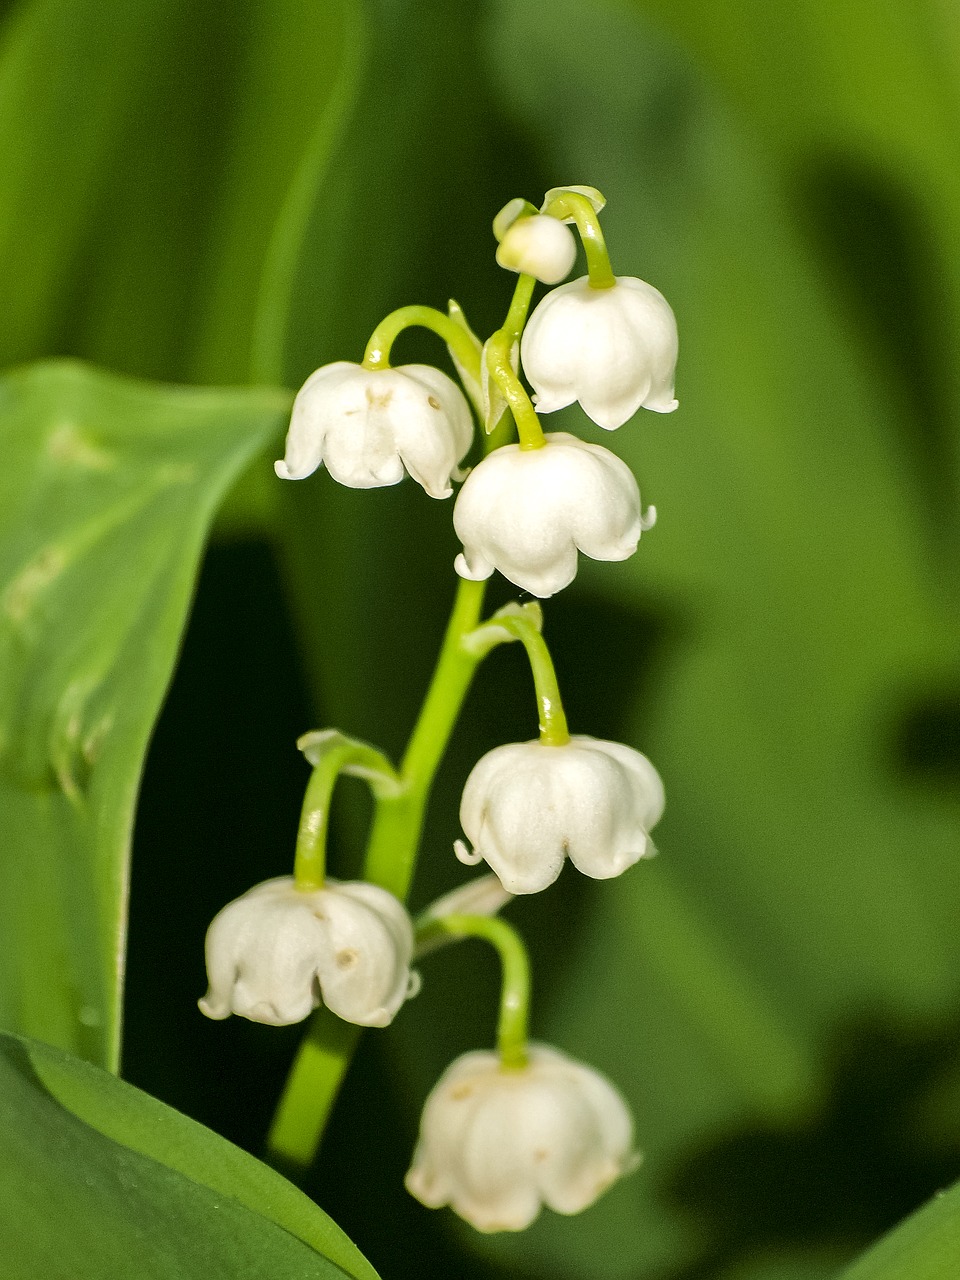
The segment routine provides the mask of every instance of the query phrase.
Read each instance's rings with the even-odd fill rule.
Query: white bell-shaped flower
[[[614,877],[654,850],[648,834],[664,812],[664,788],[658,772],[643,754],[623,744],[576,734],[565,745],[546,745],[539,741],[502,745],[487,753],[473,768],[465,785],[460,808],[461,825],[473,847],[472,853],[459,841],[456,847],[459,858],[469,863],[485,860],[509,892],[519,894],[538,892],[556,881],[567,856],[582,873],[599,880]]]
[[[547,414],[578,401],[589,417],[604,429],[615,429],[627,421],[641,407],[664,413],[675,410],[674,380],[678,346],[675,316],[663,295],[648,283],[634,277],[621,277],[609,288],[592,288],[586,276],[558,287],[544,297],[531,316],[520,343],[523,370],[536,392],[534,400],[539,412]]]
[[[443,498],[452,494],[451,482],[473,439],[472,417],[464,395],[452,380],[439,370],[423,364],[370,370],[352,362],[336,362],[315,370],[296,396],[283,459],[275,464],[277,475],[284,479],[303,479],[324,463],[335,480],[351,488],[367,488],[393,485],[401,481],[406,470],[432,497]]]
[[[496,260],[501,267],[515,272],[528,274],[549,285],[558,284],[571,272],[576,258],[576,241],[568,226],[555,218],[540,214],[518,218],[508,227],[497,249]]]
[[[564,433],[548,433],[543,448],[524,450],[513,444],[494,450],[472,470],[458,495],[454,511],[454,527],[463,544],[463,553],[456,558],[456,571],[464,578],[485,579],[496,569],[517,586],[543,599],[566,587],[576,576],[578,549],[595,560],[622,561],[635,552],[641,532],[654,524],[654,508],[641,517],[640,496],[635,477],[623,461],[606,449]]]
[[[478,1051],[465,1054],[451,1064],[427,1098],[422,1118],[419,1141],[405,1182],[408,1191],[429,1208],[450,1207],[479,1231],[524,1230],[537,1216],[543,1204],[562,1214],[576,1214],[591,1205],[616,1179],[640,1163],[633,1149],[633,1124],[627,1105],[613,1085],[599,1073],[549,1047],[531,1044],[525,1068],[504,1070],[496,1053]]]
[[[311,891],[298,890],[292,877],[282,877],[259,884],[221,910],[210,925],[205,941],[209,990],[198,1006],[209,1018],[222,1019],[234,1013],[257,1022],[280,1026],[301,1021],[321,1002],[344,1020],[363,1026],[387,1026],[418,982],[409,969],[413,951],[413,932],[409,915],[398,899],[384,889],[368,883],[327,880],[323,888]]]

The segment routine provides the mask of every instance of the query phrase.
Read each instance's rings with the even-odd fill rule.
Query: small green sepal
[[[296,746],[315,769],[335,753],[341,758],[336,771],[368,781],[375,795],[393,796],[399,793],[401,786],[399,775],[387,758],[376,748],[364,741],[352,738],[335,729],[308,731],[298,739]]]
[[[607,204],[606,199],[597,188],[589,186],[570,185],[552,188],[546,192],[540,212],[545,213],[550,213],[550,205],[571,194],[585,197],[592,205],[595,213],[599,214]],[[564,222],[569,223],[575,222],[573,215],[559,218]],[[558,216],[556,213],[550,216]]]

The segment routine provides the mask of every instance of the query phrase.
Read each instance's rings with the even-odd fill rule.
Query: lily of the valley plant
[[[371,337],[360,363],[336,362],[314,371],[296,397],[279,478],[300,481],[324,466],[335,482],[361,489],[414,480],[434,499],[455,498],[451,517],[463,548],[454,565],[460,582],[435,673],[404,758],[396,765],[375,747],[330,729],[308,733],[298,743],[311,765],[291,874],[257,885],[217,914],[206,937],[209,990],[199,1006],[209,1017],[241,1016],[276,1026],[314,1017],[279,1104],[270,1139],[275,1154],[300,1164],[311,1161],[358,1034],[347,1027],[383,1027],[399,1016],[420,982],[413,960],[459,938],[480,937],[499,950],[504,974],[495,1050],[467,1053],[449,1066],[427,1099],[406,1188],[428,1207],[448,1206],[482,1232],[528,1227],[544,1204],[562,1214],[578,1213],[638,1162],[628,1104],[610,1081],[555,1049],[529,1042],[530,972],[522,938],[496,913],[515,896],[547,890],[569,862],[584,875],[608,880],[654,852],[649,835],[665,807],[663,787],[655,767],[635,747],[569,731],[538,604],[512,604],[484,618],[484,585],[496,570],[522,591],[546,600],[573,582],[581,553],[601,562],[632,557],[656,513],[643,510],[634,474],[614,452],[565,432],[544,433],[539,416],[576,403],[603,429],[618,429],[641,408],[673,411],[677,334],[672,310],[652,284],[613,274],[598,219],[605,200],[593,187],[566,187],[549,191],[540,209],[518,197],[494,219],[498,264],[519,276],[503,326],[482,342],[454,302],[447,314],[425,306],[407,306],[386,317]],[[464,782],[456,855],[465,863],[485,862],[494,874],[469,882],[412,920],[405,905],[416,862],[427,795],[478,663],[496,646],[518,640],[529,658],[539,717],[538,739],[499,746],[477,762]],[[326,873],[326,840],[331,793],[340,774],[360,776],[371,786],[376,807],[361,881],[341,882]],[[443,339],[462,385],[429,365],[391,365],[392,344],[407,327],[423,326]],[[560,285],[575,264],[577,242],[578,232],[589,269],[584,277]],[[528,315],[537,281],[557,286]]]

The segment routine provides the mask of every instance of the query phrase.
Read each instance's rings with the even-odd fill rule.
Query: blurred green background
[[[297,386],[321,362],[359,358],[370,329],[392,307],[457,299],[482,334],[499,324],[512,284],[494,265],[490,219],[509,198],[568,182],[598,185],[615,270],[652,281],[675,306],[681,337],[677,415],[643,415],[610,438],[572,409],[551,420],[625,456],[661,519],[627,564],[583,564],[575,585],[545,607],[546,627],[575,731],[625,740],[650,755],[667,783],[659,858],[610,883],[565,874],[551,891],[509,910],[534,950],[536,1035],[604,1070],[630,1098],[646,1163],[581,1218],[546,1216],[521,1237],[484,1239],[411,1201],[401,1187],[424,1095],[453,1055],[491,1042],[496,992],[493,959],[471,943],[424,963],[425,990],[388,1032],[366,1036],[308,1188],[385,1275],[583,1280],[820,1280],[960,1173],[960,663],[958,659],[960,418],[960,12],[935,0],[635,0],[234,0],[8,0],[0,8],[0,351],[5,365],[61,354],[164,383]],[[454,590],[451,510],[410,485],[365,494],[336,488],[325,475],[281,486],[269,467],[281,440],[276,437],[232,491],[214,528],[175,676],[147,760],[135,831],[123,1076],[256,1153],[300,1032],[201,1018],[203,930],[227,899],[288,866],[306,772],[293,741],[308,728],[331,724],[399,754],[420,703]],[[435,791],[414,906],[462,878],[451,851],[463,778],[483,750],[535,734],[535,708],[521,654],[504,650],[485,663]],[[348,783],[336,810],[335,871],[356,871],[367,811]],[[399,360],[443,359],[432,339],[408,335]]]

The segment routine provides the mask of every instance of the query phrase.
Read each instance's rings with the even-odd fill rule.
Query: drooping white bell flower
[[[473,469],[456,498],[453,525],[464,546],[454,565],[460,577],[485,580],[496,568],[514,584],[544,599],[567,587],[577,573],[577,549],[595,560],[622,561],[635,552],[641,533],[655,522],[655,509],[641,515],[639,489],[630,468],[610,451],[566,433],[548,433],[543,448],[524,450],[513,444],[494,450]]]
[[[673,411],[678,403],[673,394],[678,346],[675,316],[663,295],[648,283],[634,277],[619,277],[611,288],[592,288],[586,276],[560,286],[545,296],[530,317],[520,345],[523,370],[535,390],[534,401],[540,413],[553,412],[578,401],[589,417],[604,429],[615,429],[627,421],[641,407],[664,413]]]
[[[413,951],[413,927],[404,906],[389,891],[368,883],[327,880],[323,888],[311,891],[298,890],[292,877],[282,877],[259,884],[221,910],[210,925],[205,941],[209,990],[198,1006],[210,1018],[223,1019],[232,1013],[273,1026],[300,1022],[321,1002],[344,1020],[363,1026],[386,1026],[419,982],[409,969]]]
[[[515,272],[528,274],[549,285],[558,284],[571,272],[576,258],[576,242],[572,233],[564,223],[555,218],[541,214],[518,218],[507,228],[497,249],[496,260],[501,267]]]
[[[613,1085],[601,1074],[548,1046],[530,1045],[528,1065],[519,1069],[503,1069],[497,1053],[478,1051],[463,1055],[452,1063],[429,1095],[423,1112],[419,1139],[405,1184],[409,1192],[429,1208],[448,1206],[481,1232],[523,1230],[536,1218],[543,1204],[561,1214],[575,1214],[587,1208],[619,1177],[637,1166],[639,1158],[633,1149],[633,1124],[627,1105]]]
[[[548,745],[535,741],[498,746],[481,758],[467,778],[460,807],[461,825],[473,847],[472,853],[459,841],[456,847],[459,858],[471,864],[484,859],[512,894],[535,893],[554,883],[568,857],[581,872],[595,879],[613,878],[655,850],[648,836],[665,809],[663,784],[655,768],[643,754],[623,744],[575,734],[565,745]]]
[[[438,369],[423,365],[408,365],[395,368],[370,369],[342,360],[315,370],[295,398],[283,459],[275,464],[276,474],[284,479],[303,479],[324,464],[336,481],[353,488],[385,487],[402,481],[405,470],[434,498],[448,497],[452,493],[451,482],[473,439],[472,419],[465,397],[453,381]]]

